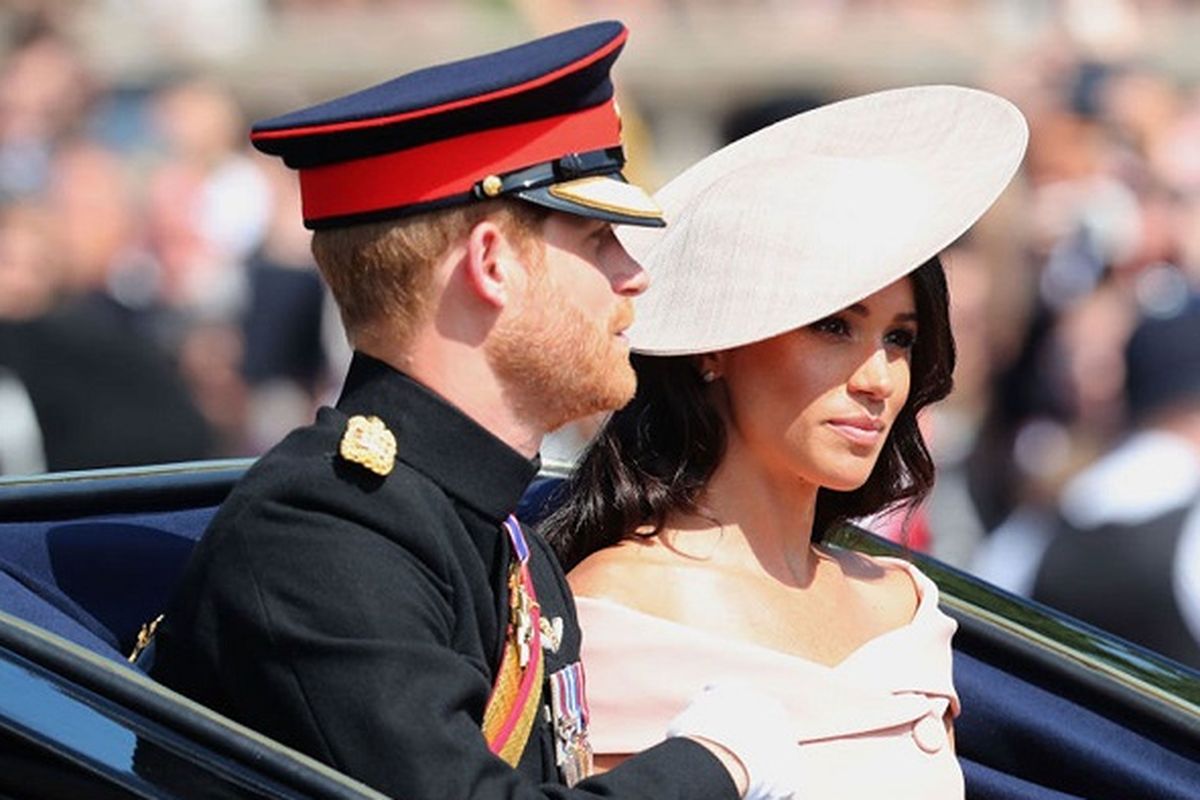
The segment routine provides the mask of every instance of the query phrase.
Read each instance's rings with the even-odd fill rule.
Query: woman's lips
[[[827,424],[834,430],[848,440],[856,444],[867,445],[876,445],[882,437],[884,428],[882,421],[868,418],[856,419],[838,419],[830,420]]]

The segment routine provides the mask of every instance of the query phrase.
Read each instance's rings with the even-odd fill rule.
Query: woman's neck
[[[713,475],[700,501],[701,513],[684,515],[669,520],[665,543],[685,556],[709,559],[715,566],[762,571],[781,583],[802,588],[812,579],[814,562],[811,542],[817,487],[781,470],[772,470],[731,440],[725,457]]]

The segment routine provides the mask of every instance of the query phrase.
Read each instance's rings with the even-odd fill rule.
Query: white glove
[[[748,782],[745,800],[794,800],[800,784],[799,755],[795,728],[778,701],[742,682],[728,681],[709,685],[679,714],[668,724],[667,737],[684,736],[705,739],[723,746],[740,760],[747,772]]]

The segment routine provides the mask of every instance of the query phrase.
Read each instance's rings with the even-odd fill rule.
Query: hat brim
[[[659,228],[665,225],[662,209],[645,190],[638,186],[627,182],[619,175],[595,175],[516,192],[513,196],[560,212],[608,221],[615,224]]]
[[[998,197],[1015,173],[1029,137],[1023,116],[1011,103],[987,92],[952,86],[929,86],[885,91],[835,103],[786,119],[717,151],[686,170],[654,195],[669,224],[664,232],[624,230],[619,234],[628,251],[650,271],[651,286],[637,302],[637,320],[628,332],[633,350],[662,355],[709,352],[750,344],[817,321],[878,291],[933,257],[964,233]]]

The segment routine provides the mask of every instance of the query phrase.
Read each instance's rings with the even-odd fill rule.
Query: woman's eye
[[[884,340],[890,345],[905,350],[910,350],[914,347],[916,339],[916,332],[908,329],[898,329],[888,333]]]
[[[819,332],[839,336],[844,336],[850,334],[850,329],[848,323],[841,317],[834,316],[823,319],[811,324],[810,329]]]

